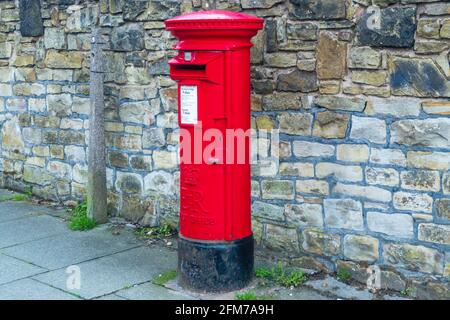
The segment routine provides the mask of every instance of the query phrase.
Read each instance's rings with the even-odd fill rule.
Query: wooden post
[[[106,174],[106,154],[104,123],[104,87],[103,83],[105,68],[105,64],[102,51],[104,43],[101,36],[101,29],[97,27],[92,31],[91,46],[90,90],[90,107],[89,130],[89,145],[88,168],[88,194],[87,198],[88,208],[88,215],[98,223],[102,224],[107,222],[107,197]]]

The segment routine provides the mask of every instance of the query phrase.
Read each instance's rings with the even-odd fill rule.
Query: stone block
[[[313,118],[311,114],[301,113],[281,113],[278,117],[280,132],[293,135],[302,135],[302,136],[311,134],[311,130],[312,122]]]
[[[344,19],[346,16],[346,4],[345,0],[291,0],[289,4],[289,11],[292,17],[302,20],[325,20]]]
[[[324,196],[329,195],[329,185],[327,181],[319,180],[297,180],[296,183],[296,190],[298,193],[311,195],[315,195]]]
[[[386,47],[409,48],[413,46],[414,42],[414,37],[416,29],[416,7],[388,7],[390,8],[381,9],[378,19],[379,25],[369,20],[374,18],[374,12],[367,10],[359,20],[356,29],[358,42],[363,45],[368,45],[372,47]]]
[[[300,158],[317,157],[333,157],[335,153],[335,147],[332,145],[323,144],[319,143],[303,141],[293,141],[293,152],[295,156]]]
[[[321,255],[330,256],[334,256],[339,253],[340,249],[340,245],[341,241],[339,235],[332,234],[326,233],[320,229],[316,228],[308,228],[302,231],[301,238],[301,245],[302,249],[308,252]]]
[[[392,200],[392,196],[391,192],[385,189],[371,186],[349,185],[350,184],[337,183],[335,187],[333,188],[332,193],[345,195],[355,197],[359,197],[364,198],[368,200],[380,202],[389,202]]]
[[[114,28],[111,36],[111,49],[118,51],[139,51],[144,49],[144,30],[142,24],[127,24],[119,27]]]
[[[353,47],[350,49],[349,66],[350,68],[361,69],[377,69],[381,66],[382,60],[382,56],[380,52],[376,50],[369,47]]]
[[[349,235],[344,236],[344,254],[346,258],[357,261],[362,261],[373,262],[378,260],[379,255],[378,253],[379,243],[378,239],[371,237],[367,236]]]
[[[423,191],[432,192],[439,192],[441,188],[440,174],[436,171],[418,170],[420,171],[403,171],[401,174],[401,186],[403,189]]]
[[[418,229],[418,239],[422,241],[430,242],[445,245],[450,245],[450,225],[441,225],[430,223],[420,223]]]
[[[322,80],[337,79],[343,78],[347,71],[346,69],[347,65],[347,44],[338,40],[331,33],[321,32],[319,38],[317,49],[317,72],[318,78]]]
[[[450,199],[439,199],[434,203],[436,203],[437,215],[439,218],[447,220],[450,220]]]
[[[42,36],[44,32],[43,19],[42,21],[40,1],[38,0],[19,0],[20,20],[20,32],[23,37],[35,37]]]
[[[367,145],[361,144],[342,144],[337,146],[337,160],[341,161],[354,162],[367,162],[369,159],[369,148]]]
[[[284,180],[265,180],[261,182],[262,198],[265,199],[279,199],[290,200],[294,199],[295,194],[294,189],[294,185],[292,181]]]
[[[325,222],[326,226],[333,228],[347,229],[354,230],[364,230],[364,225],[362,211],[362,206],[361,202],[349,199],[325,199],[324,202]]]
[[[329,111],[325,111],[317,114],[313,129],[313,135],[316,136],[329,139],[340,138],[345,138],[350,119],[349,115]]]
[[[379,212],[367,212],[367,222],[369,230],[376,232],[382,233],[387,235],[392,236],[404,238],[412,238],[414,234],[414,223],[413,219],[411,215],[405,214],[387,214]]]
[[[373,185],[394,186],[398,186],[400,181],[399,174],[397,170],[389,168],[366,167],[365,174],[367,183]]]
[[[252,205],[252,216],[256,218],[265,219],[276,221],[280,221],[280,222],[284,221],[284,211],[283,207],[263,202],[258,201],[254,201]]]
[[[264,246],[271,250],[274,250],[278,252],[289,253],[294,253],[299,251],[298,243],[298,237],[297,232],[295,229],[283,227],[277,225],[267,224],[266,231],[266,238],[264,241]]]
[[[448,154],[444,152],[414,151],[408,151],[407,156],[407,164],[409,167],[426,169],[437,170],[450,170],[450,158]]]
[[[446,148],[450,147],[450,119],[444,118],[433,118],[435,119],[415,120],[402,120],[395,122],[391,125],[391,143],[396,143],[404,145],[432,147],[439,147]]]
[[[82,65],[84,54],[80,52],[70,51],[63,52],[56,51],[52,49],[47,51],[46,56],[44,61],[45,65],[49,68],[62,69],[81,69]]]
[[[284,213],[287,222],[298,227],[323,227],[322,206],[319,204],[311,204],[305,203],[303,204],[286,204]]]
[[[401,210],[413,211],[418,212],[431,213],[433,206],[433,198],[426,194],[420,194],[404,192],[395,192],[393,199],[394,208]]]
[[[404,244],[387,243],[384,245],[383,256],[387,263],[414,271],[418,271],[426,273],[437,274],[443,274],[443,265],[444,259],[443,255],[434,249],[423,246]]]
[[[431,59],[427,58],[416,59],[399,57],[394,57],[390,62],[390,69],[391,73],[390,80],[393,95],[404,96],[427,97],[450,97],[450,83],[446,77]]]
[[[322,107],[330,110],[353,111],[358,112],[362,112],[366,106],[366,101],[362,99],[357,97],[351,98],[347,97],[331,96],[325,96],[321,95],[323,96],[318,96],[314,99],[313,104],[319,107]]]
[[[385,121],[380,119],[364,117],[352,116],[352,127],[350,137],[356,140],[366,140],[373,143],[380,144],[386,144],[386,134],[387,130]]]

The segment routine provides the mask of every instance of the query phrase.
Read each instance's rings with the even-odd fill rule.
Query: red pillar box
[[[251,229],[251,191],[249,146],[250,142],[250,57],[251,39],[263,26],[263,20],[246,14],[216,10],[185,14],[165,21],[166,27],[179,41],[175,47],[179,52],[177,56],[169,61],[171,78],[178,82],[178,93],[180,137],[180,218],[179,265],[180,283],[183,287],[199,291],[227,291],[242,288],[251,280],[253,269],[253,237]]]

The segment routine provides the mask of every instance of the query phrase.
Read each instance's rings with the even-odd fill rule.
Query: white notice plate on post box
[[[180,98],[181,124],[197,124],[198,120],[198,99],[197,86],[193,85],[188,86],[182,85],[180,89]]]

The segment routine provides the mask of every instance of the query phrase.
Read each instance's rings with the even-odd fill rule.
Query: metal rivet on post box
[[[182,287],[197,291],[220,292],[240,289],[252,280],[254,260],[254,246],[251,228],[250,131],[250,57],[251,39],[263,26],[263,19],[240,13],[212,10],[186,14],[165,21],[166,28],[179,40],[175,47],[180,53],[169,62],[171,78],[178,82],[178,106],[180,133],[180,212],[179,257],[178,262],[179,280]]]

